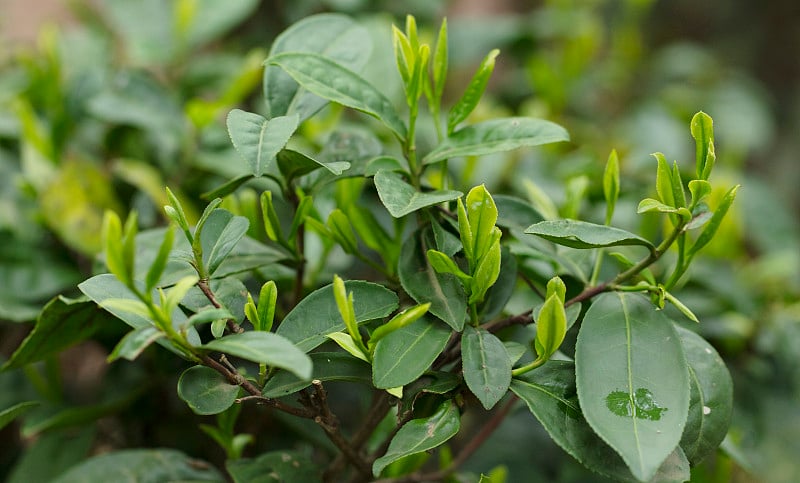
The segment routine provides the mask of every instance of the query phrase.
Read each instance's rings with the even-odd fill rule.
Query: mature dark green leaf
[[[372,384],[372,370],[369,364],[344,352],[317,352],[309,354],[313,364],[312,379],[300,379],[289,371],[282,370],[277,372],[263,387],[263,396],[275,398],[287,396],[308,387],[313,379],[319,380],[323,382],[330,381],[337,381],[358,382],[368,385]]]
[[[255,458],[245,458],[226,461],[226,468],[235,483],[312,483],[322,481],[320,470],[308,456],[302,453],[294,451],[277,451],[262,454]]]
[[[554,220],[539,222],[527,228],[524,233],[536,235],[557,244],[580,249],[596,248],[616,246],[639,245],[654,251],[653,245],[647,240],[629,232],[617,228],[580,221],[572,220]]]
[[[28,401],[15,404],[15,405],[0,411],[0,430],[19,416],[28,410],[40,404],[38,401]]]
[[[382,203],[393,217],[399,218],[425,207],[448,201],[454,200],[462,196],[461,192],[450,190],[440,190],[429,192],[421,192],[403,180],[400,174],[390,171],[379,171],[374,178],[375,186]]]
[[[223,482],[224,478],[212,465],[203,461],[190,458],[180,451],[168,449],[135,449],[112,452],[93,457],[75,466],[54,480],[54,483],[75,483],[124,481],[149,482],[182,481],[204,481]]]
[[[373,474],[377,477],[391,463],[404,457],[432,449],[442,444],[458,433],[460,426],[460,415],[458,407],[452,401],[445,401],[431,417],[411,420],[402,427],[393,438],[385,455],[377,459],[373,464]]]
[[[32,331],[3,365],[2,370],[11,369],[44,359],[90,337],[99,329],[113,320],[108,313],[97,308],[96,304],[83,297],[76,299],[69,299],[59,296],[50,301],[42,310]]]
[[[312,368],[311,359],[287,338],[271,332],[261,332],[250,331],[242,333],[233,334],[208,342],[202,348],[222,352],[255,362],[288,370],[301,378],[306,379],[311,378]]]
[[[416,233],[405,241],[402,248],[398,269],[399,276],[403,287],[414,300],[419,303],[431,302],[429,312],[443,320],[455,330],[459,331],[463,329],[466,318],[467,305],[465,292],[461,283],[454,275],[443,273],[437,273],[429,263],[426,254],[428,248],[434,246],[433,237],[428,230]]]
[[[80,427],[62,431],[54,431],[43,433],[34,438],[21,455],[7,476],[6,483],[23,483],[52,481],[62,475],[65,471],[89,457],[90,452],[96,439],[96,432],[95,425],[89,424]]]
[[[294,24],[279,35],[275,40],[270,51],[270,56],[285,52],[311,52],[321,54],[356,72],[360,71],[369,59],[372,48],[370,33],[347,16],[339,14],[320,14],[308,17]],[[298,113],[301,122],[311,116],[326,105],[328,101],[308,92],[300,87],[290,76],[278,68],[267,66],[264,72],[264,93],[270,118],[293,113]]]
[[[346,170],[350,168],[350,163],[346,161],[338,161],[324,162],[311,157],[305,154],[289,149],[284,149],[277,154],[278,166],[282,174],[288,181],[312,172],[321,167],[323,167],[332,174],[337,176],[342,174]]]
[[[691,389],[691,397],[687,422],[680,444],[690,462],[697,464],[719,446],[726,435],[730,424],[733,404],[733,388],[730,374],[723,360],[712,346],[698,334],[684,328],[676,327],[689,364],[689,374]]]
[[[511,379],[511,362],[504,345],[497,337],[485,330],[467,326],[462,335],[462,355],[464,379],[467,385],[487,410],[492,408],[507,392]]]
[[[468,126],[454,132],[440,144],[423,159],[423,164],[429,164],[460,156],[480,156],[493,153],[507,151],[527,146],[534,146],[569,140],[569,135],[563,127],[548,121],[531,118],[518,117],[491,120]]]
[[[579,406],[575,384],[575,367],[571,361],[550,360],[542,366],[512,380],[510,389],[527,404],[528,408],[558,445],[585,466],[604,475],[625,481],[633,481],[634,479],[621,457],[598,436],[586,422]]]
[[[294,343],[302,350],[307,352],[327,341],[326,334],[341,331],[346,328],[337,307],[333,292],[332,283],[313,292],[304,298],[283,320],[277,330],[277,334],[282,335]],[[345,281],[346,292],[353,292],[355,316],[358,323],[381,318],[390,315],[398,306],[398,299],[396,294],[380,285],[361,281]]]
[[[218,372],[208,367],[198,365],[185,370],[180,376],[177,387],[178,394],[196,414],[208,415],[221,413],[233,405],[239,393],[239,386],[230,384],[228,380]]]
[[[235,148],[247,163],[252,174],[257,177],[265,175],[276,156],[285,146],[298,126],[299,119],[297,115],[283,116],[274,117],[268,120],[260,115],[240,110],[234,108],[227,117],[227,126],[229,135]]]
[[[544,219],[540,213],[533,207],[531,203],[523,199],[507,195],[497,194],[493,196],[498,212],[497,225],[508,228],[516,228],[522,230]]]
[[[308,91],[326,99],[363,112],[379,119],[402,140],[406,135],[406,127],[389,100],[370,83],[352,71],[332,60],[318,54],[295,52],[286,52],[271,56],[266,60],[267,65],[275,65],[280,67]]]
[[[108,357],[108,361],[111,362],[119,358],[123,358],[129,360],[134,360],[148,347],[157,340],[165,336],[163,332],[154,326],[150,325],[128,332],[116,346]]]
[[[622,456],[634,475],[641,480],[649,480],[680,441],[688,413],[690,391],[687,362],[679,339],[672,322],[642,295],[627,293],[611,293],[598,296],[585,315],[578,337],[575,354],[576,380],[581,407],[588,422],[597,433]]]
[[[430,366],[446,345],[451,332],[448,327],[432,317],[424,316],[416,321],[387,335],[376,343],[373,358],[373,380],[375,387],[387,389],[406,385],[421,376]]]

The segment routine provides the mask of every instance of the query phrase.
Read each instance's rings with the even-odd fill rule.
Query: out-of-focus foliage
[[[458,97],[480,57],[497,46],[502,52],[486,97],[470,117],[470,123],[509,114],[542,117],[568,127],[574,142],[569,148],[520,152],[476,162],[470,159],[450,164],[463,185],[481,183],[530,199],[541,213],[603,221],[603,167],[611,148],[618,150],[622,183],[614,223],[657,237],[665,230],[656,216],[635,217],[635,201],[650,194],[645,181],[656,165],[649,153],[661,149],[687,173],[693,172],[693,145],[686,135],[686,121],[699,108],[713,115],[718,147],[715,180],[719,186],[744,185],[738,199],[714,241],[692,267],[692,281],[675,291],[703,323],[695,328],[720,351],[733,375],[736,405],[731,429],[720,453],[692,471],[695,481],[793,481],[800,452],[800,371],[800,229],[798,205],[798,82],[785,83],[750,51],[732,57],[736,47],[723,42],[702,44],[672,33],[678,24],[705,41],[743,15],[729,5],[716,5],[724,16],[688,2],[550,0],[470,17],[465,2],[335,0],[286,2],[130,1],[103,0],[95,8],[76,2],[77,28],[44,28],[33,46],[1,54],[0,75],[0,295],[0,356],[9,356],[45,304],[57,294],[80,296],[72,287],[90,275],[99,250],[102,212],[138,210],[142,228],[164,225],[160,207],[168,203],[163,186],[172,187],[193,225],[201,209],[192,202],[229,179],[246,174],[225,130],[225,117],[232,108],[245,105],[261,113],[262,63],[276,34],[294,21],[321,10],[355,14],[376,41],[363,75],[381,85],[397,106],[404,102],[400,79],[382,77],[393,61],[391,45],[385,41],[391,20],[412,12],[427,27],[445,12],[449,18],[452,67],[464,70],[443,95]],[[173,389],[179,365],[171,356],[153,352],[144,364],[99,367],[124,332],[123,325],[106,318],[91,327],[95,340],[40,364],[0,373],[0,410],[37,398],[48,404],[25,409],[21,425],[6,427],[0,449],[0,476],[12,481],[47,481],[99,449],[132,446],[168,446],[216,460]],[[467,465],[477,471],[503,464],[514,480],[586,481],[595,479],[551,443],[544,430],[530,435],[530,414],[518,410]],[[341,111],[331,108],[302,126],[304,143],[333,151],[357,144],[367,158],[375,136],[356,127],[330,132]],[[228,210],[258,221],[252,192],[245,189],[223,201]],[[782,19],[780,6],[792,2],[769,2],[766,13],[744,18]],[[87,300],[57,299],[69,312],[88,305]],[[275,418],[254,429],[265,432],[290,423]],[[427,150],[437,143],[427,128],[417,142]],[[141,395],[154,386],[165,391],[155,399]],[[725,192],[713,192],[708,203],[715,207]],[[765,36],[766,22],[747,30]],[[289,210],[277,199],[275,210],[282,216]],[[263,232],[261,223],[251,223],[252,234]],[[437,32],[423,30],[419,34],[432,40]],[[239,286],[214,287],[234,294]],[[258,189],[273,183],[262,177]]]

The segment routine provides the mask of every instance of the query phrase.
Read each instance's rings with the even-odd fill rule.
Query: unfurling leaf
[[[426,314],[431,304],[426,302],[407,309],[393,317],[390,321],[376,328],[372,333],[369,342],[370,352],[374,352],[375,344],[389,334],[414,322]]]
[[[719,227],[732,204],[735,198],[740,185],[736,185],[727,192],[717,208],[714,212],[706,227],[689,250],[688,258],[690,259],[701,249],[710,242]]]
[[[538,359],[545,360],[549,359],[561,345],[566,334],[567,324],[566,314],[563,301],[558,294],[553,294],[547,298],[539,313],[536,323],[536,337],[534,343],[537,353]]]
[[[715,160],[714,144],[713,121],[709,115],[701,111],[692,118],[690,126],[691,135],[695,139],[696,147],[696,178],[699,180],[707,180],[713,168]]]
[[[612,150],[607,161],[603,178],[603,191],[606,204],[606,210],[605,225],[610,224],[619,195],[620,187],[620,177],[618,156],[616,150]]]

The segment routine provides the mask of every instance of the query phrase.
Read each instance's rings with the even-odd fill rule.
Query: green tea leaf
[[[333,238],[342,248],[347,253],[354,254],[359,252],[358,243],[355,234],[348,218],[341,210],[337,208],[332,211],[327,221],[326,225]]]
[[[265,175],[279,151],[283,149],[298,126],[299,119],[297,115],[275,117],[269,120],[257,114],[235,109],[229,113],[227,120],[228,133],[236,149],[248,164],[252,174],[257,177]]]
[[[445,401],[431,417],[411,420],[402,427],[393,438],[385,455],[377,459],[373,464],[373,474],[377,477],[391,463],[404,457],[432,449],[442,444],[457,434],[460,428],[460,414],[457,406],[449,401]]]
[[[373,350],[376,343],[393,332],[402,328],[414,322],[424,315],[428,310],[431,304],[427,303],[411,307],[394,316],[391,320],[377,327],[371,334],[369,342],[369,348]]]
[[[465,120],[474,109],[482,97],[495,66],[495,60],[500,51],[498,49],[494,49],[485,57],[470,81],[463,95],[450,110],[447,117],[447,130],[448,134],[452,134],[458,124]]]
[[[307,456],[297,451],[275,451],[262,454],[255,458],[244,458],[226,461],[226,468],[234,483],[301,483],[321,481],[320,468]]]
[[[472,282],[471,292],[469,298],[469,303],[474,304],[483,302],[486,293],[492,287],[499,277],[501,265],[500,230],[495,227],[494,231],[495,238],[494,242],[482,256],[475,270]]]
[[[308,352],[326,341],[326,334],[342,331],[346,327],[337,308],[332,283],[313,292],[306,297],[290,311],[279,326],[276,333],[285,337],[294,343],[302,350]],[[363,281],[345,281],[346,291],[353,293],[353,304],[356,321],[360,323],[388,316],[398,307],[398,299],[395,293],[380,285]]]
[[[173,244],[174,238],[174,231],[171,226],[170,226],[165,233],[164,237],[153,262],[147,272],[145,279],[145,289],[149,291],[156,287],[166,267]]]
[[[616,150],[612,150],[607,161],[603,178],[603,191],[606,204],[606,211],[605,224],[609,226],[614,212],[615,206],[619,196],[620,186],[619,160]]]
[[[676,201],[674,197],[673,186],[672,172],[666,159],[662,153],[654,153],[653,155],[657,161],[656,189],[660,199],[665,205],[677,208]]]
[[[554,220],[539,222],[527,228],[524,233],[535,235],[557,244],[579,249],[584,249],[617,246],[637,245],[646,247],[654,251],[653,245],[647,240],[629,232],[617,228],[580,221],[572,220]]]
[[[157,340],[166,336],[163,332],[154,326],[149,326],[131,331],[123,337],[110,354],[107,359],[108,362],[112,362],[117,359],[122,358],[132,361],[136,359],[144,350]]]
[[[311,377],[312,365],[310,358],[288,339],[280,335],[269,332],[257,332],[253,331],[229,335],[209,342],[200,347],[206,349],[225,353],[255,362],[288,370],[292,372],[302,379]]]
[[[468,126],[454,132],[440,144],[423,159],[423,164],[429,164],[460,156],[480,156],[493,153],[507,151],[528,146],[535,146],[569,140],[569,135],[563,127],[548,121],[531,118],[518,117],[490,120]]]
[[[567,328],[567,317],[565,312],[563,299],[556,295],[549,295],[539,312],[536,321],[536,332],[535,345],[538,357],[545,360],[550,358],[560,346],[565,336]]]
[[[489,410],[497,404],[507,392],[511,381],[511,361],[503,343],[494,335],[483,329],[467,326],[462,335],[462,361],[464,380],[470,389],[481,402],[485,409]]]
[[[270,51],[270,56],[285,52],[308,52],[321,54],[356,72],[360,71],[368,62],[372,48],[370,32],[346,15],[327,13],[307,17],[295,23],[276,37]],[[297,113],[301,122],[310,117],[327,104],[328,100],[320,98],[300,87],[290,76],[280,69],[268,65],[264,71],[263,91],[270,117],[282,116]]]
[[[203,252],[209,275],[213,275],[217,270],[225,259],[233,250],[238,242],[244,237],[249,227],[249,220],[242,216],[235,216],[224,210],[215,210],[206,225],[206,228],[201,235],[202,242],[211,244],[211,249]],[[214,224],[212,230],[212,221]]]
[[[442,97],[446,81],[446,76],[448,68],[448,39],[447,20],[445,16],[442,21],[438,34],[432,61],[432,70],[433,92],[437,105]]]
[[[112,274],[101,274],[87,280],[78,285],[79,289],[94,302],[101,305],[109,299],[126,299],[138,302],[138,297],[120,282]],[[152,321],[134,313],[118,309],[111,306],[104,308],[116,317],[135,329],[154,325]],[[173,327],[179,333],[188,319],[181,309],[177,308],[170,314]],[[193,345],[200,345],[200,338],[196,330],[191,327],[186,330],[187,341]],[[180,351],[176,349],[165,339],[158,339],[157,343],[182,356]]]
[[[125,262],[122,243],[122,226],[118,215],[111,211],[106,211],[103,220],[102,234],[105,260],[106,265],[111,273],[126,284],[132,284],[132,275],[128,271],[128,267]]]
[[[693,209],[701,203],[705,198],[711,194],[712,190],[711,184],[705,180],[696,180],[689,181],[688,185],[692,200],[690,206]]]
[[[501,227],[510,228],[524,229],[544,219],[544,217],[533,207],[531,203],[517,197],[506,195],[494,194],[493,198],[498,210],[498,217],[496,224]]]
[[[10,423],[15,419],[30,409],[39,405],[39,401],[26,401],[14,405],[0,411],[0,429],[1,429]]]
[[[471,285],[472,277],[464,273],[450,257],[440,251],[434,250],[428,250],[426,254],[430,266],[438,273],[445,274],[445,273],[454,275],[459,278],[466,288]]]
[[[405,182],[398,173],[387,171],[379,171],[374,178],[375,186],[382,203],[393,217],[398,218],[402,217],[420,209],[440,203],[456,199],[464,194],[460,192],[449,190],[440,190],[429,192],[420,192],[411,185]]]
[[[402,140],[406,137],[406,128],[390,101],[378,90],[362,77],[333,60],[317,54],[296,52],[288,52],[270,56],[265,64],[279,66],[307,90],[321,97],[368,114],[380,120]]]
[[[83,297],[76,299],[70,299],[60,296],[54,298],[45,305],[38,317],[34,328],[16,349],[0,370],[6,370],[20,367],[52,356],[77,343],[87,339],[95,334],[97,330],[112,323],[113,319],[107,312],[98,309],[96,304]],[[112,274],[105,275],[121,285]]]
[[[254,324],[254,328],[259,331],[269,332],[272,328],[277,301],[277,288],[274,281],[268,281],[262,285],[259,296],[257,311],[257,324]]]
[[[228,380],[218,372],[208,367],[198,365],[185,370],[180,376],[177,387],[178,396],[198,415],[208,415],[221,413],[233,405],[240,391],[239,386],[230,384]]]
[[[365,352],[352,336],[350,334],[343,332],[333,332],[335,333],[326,334],[326,337],[332,340],[343,349],[353,356],[365,362],[370,363],[369,354]]]
[[[689,259],[693,258],[695,254],[711,241],[733,202],[740,185],[736,185],[727,192],[717,208],[714,212],[706,227],[689,250],[688,257]]]
[[[59,483],[84,483],[90,481],[142,481],[208,481],[217,482],[224,481],[223,476],[209,463],[191,458],[176,450],[166,449],[135,449],[131,450],[116,451],[92,457],[72,467],[53,481]]]
[[[712,346],[699,335],[686,329],[675,326],[688,359],[691,396],[687,422],[680,443],[687,457],[692,464],[696,464],[715,451],[727,434],[730,425],[733,405],[733,388],[731,376],[723,360]]]
[[[279,370],[264,386],[262,394],[266,397],[277,398],[287,396],[297,392],[311,385],[311,380],[357,382],[367,385],[372,385],[372,369],[369,364],[348,354],[341,352],[316,352],[309,354],[313,364],[312,379],[300,379],[289,371]]]
[[[216,321],[221,320],[236,319],[226,308],[209,308],[197,312],[191,316],[189,318],[186,323],[187,326],[194,326]]]
[[[650,480],[681,439],[689,407],[689,381],[687,364],[680,341],[671,321],[659,311],[642,295],[629,293],[611,293],[598,296],[585,315],[578,337],[575,356],[576,380],[581,409],[592,428],[621,455],[633,474],[641,480]]]
[[[694,115],[691,121],[690,128],[691,134],[695,141],[696,145],[696,178],[699,180],[707,180],[711,172],[715,160],[713,142],[714,142],[713,121],[709,115],[701,111]]]
[[[571,361],[550,360],[542,366],[512,380],[510,390],[525,402],[531,412],[542,425],[553,440],[563,449],[587,468],[620,481],[637,481],[631,474],[621,457],[596,434],[585,420],[578,401],[575,383],[575,367]]]
[[[424,316],[414,322],[388,334],[376,343],[373,358],[373,382],[375,387],[385,389],[403,386],[417,379],[427,370],[446,345],[451,332],[447,326],[429,316]]]
[[[455,276],[444,273],[438,273],[428,262],[426,255],[426,247],[434,245],[429,230],[416,233],[405,241],[403,245],[398,266],[398,272],[401,283],[406,292],[418,303],[431,302],[429,312],[443,320],[456,331],[461,331],[465,325],[467,306],[466,295],[461,283]]]
[[[321,167],[325,168],[332,174],[338,176],[351,167],[351,163],[344,161],[333,161],[329,162],[321,161],[308,155],[289,149],[282,149],[277,155],[277,162],[280,171],[288,183],[299,177],[312,172]]]

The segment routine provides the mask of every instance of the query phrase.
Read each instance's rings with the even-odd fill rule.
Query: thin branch
[[[210,287],[208,280],[202,279],[197,282],[197,286],[211,303],[216,308],[222,308],[222,304],[218,300]],[[239,326],[234,319],[227,319],[226,324],[229,331],[233,333],[241,333],[245,330]]]

